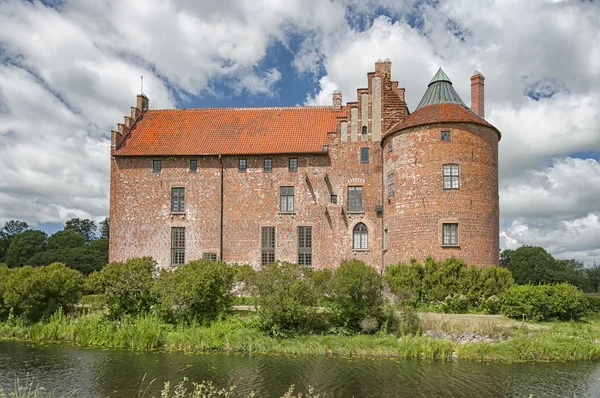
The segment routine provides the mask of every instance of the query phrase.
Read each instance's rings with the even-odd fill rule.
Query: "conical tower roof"
[[[449,78],[441,68],[440,68],[431,80],[425,93],[415,111],[425,106],[435,104],[452,103],[466,106],[458,94],[453,87]]]

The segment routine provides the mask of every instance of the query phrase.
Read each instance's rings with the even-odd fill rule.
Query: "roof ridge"
[[[334,106],[319,105],[317,106],[297,106],[275,107],[210,107],[188,108],[166,108],[150,109],[147,111],[178,111],[201,110],[221,110],[234,111],[257,110],[285,110],[316,109],[330,109]]]

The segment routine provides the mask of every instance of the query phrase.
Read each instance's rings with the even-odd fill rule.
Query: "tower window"
[[[383,250],[388,250],[388,228],[384,229],[383,242]]]
[[[395,181],[394,174],[395,173],[391,172],[387,175],[387,196],[390,197],[394,196],[395,190]]]
[[[265,158],[264,161],[264,172],[272,172],[272,159],[270,158]]]
[[[363,126],[362,129],[362,135],[367,135],[368,131],[367,126]]]
[[[443,246],[458,246],[458,223],[444,223],[443,226],[442,236]]]
[[[331,203],[333,204],[337,204],[338,199],[337,196],[338,195],[331,195]]]
[[[183,213],[185,210],[185,187],[175,187],[171,189],[171,213]]]
[[[440,133],[440,137],[441,141],[451,141],[451,132],[449,131],[441,131]]]
[[[153,173],[161,173],[162,165],[162,161],[160,160],[153,160]]]
[[[353,212],[362,212],[363,210],[362,186],[349,186],[348,189],[348,211]]]
[[[387,152],[391,152],[393,148],[392,146],[392,142],[389,142],[387,146]]]
[[[369,148],[361,148],[360,158],[360,162],[363,163],[369,163]]]
[[[455,164],[444,164],[443,167],[443,189],[459,189],[459,165]]]
[[[359,223],[354,227],[353,234],[353,250],[368,250],[368,229],[364,223]]]
[[[197,172],[197,168],[198,164],[196,159],[191,159],[190,162],[190,171],[193,172]]]

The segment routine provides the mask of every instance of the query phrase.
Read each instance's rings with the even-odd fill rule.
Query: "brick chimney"
[[[339,90],[335,90],[332,97],[333,99],[333,111],[341,111],[342,107],[342,95],[340,91]]]
[[[485,118],[484,101],[484,82],[485,78],[479,71],[475,71],[471,77],[471,110],[476,114],[483,119]]]
[[[139,109],[142,113],[146,112],[149,108],[149,100],[147,96],[142,93],[137,95],[137,109]]]

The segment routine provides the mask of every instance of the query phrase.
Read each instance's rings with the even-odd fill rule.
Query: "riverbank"
[[[117,321],[107,320],[102,314],[96,313],[71,318],[57,312],[48,322],[28,325],[15,319],[0,324],[0,339],[13,339],[37,342],[49,342],[71,344],[77,346],[102,347],[136,350],[180,351],[186,353],[222,352],[249,355],[259,354],[280,355],[310,355],[344,357],[408,359],[497,361],[505,362],[544,361],[600,360],[600,319],[597,315],[588,317],[581,322],[539,323],[520,322],[497,316],[475,315],[420,314],[422,333],[398,338],[385,334],[341,336],[331,334],[325,335],[305,335],[291,334],[284,337],[273,337],[265,334],[256,328],[252,316],[244,317],[233,315],[224,320],[214,322],[208,326],[194,325],[172,325],[164,323],[149,315]],[[465,333],[473,338],[464,339]]]

